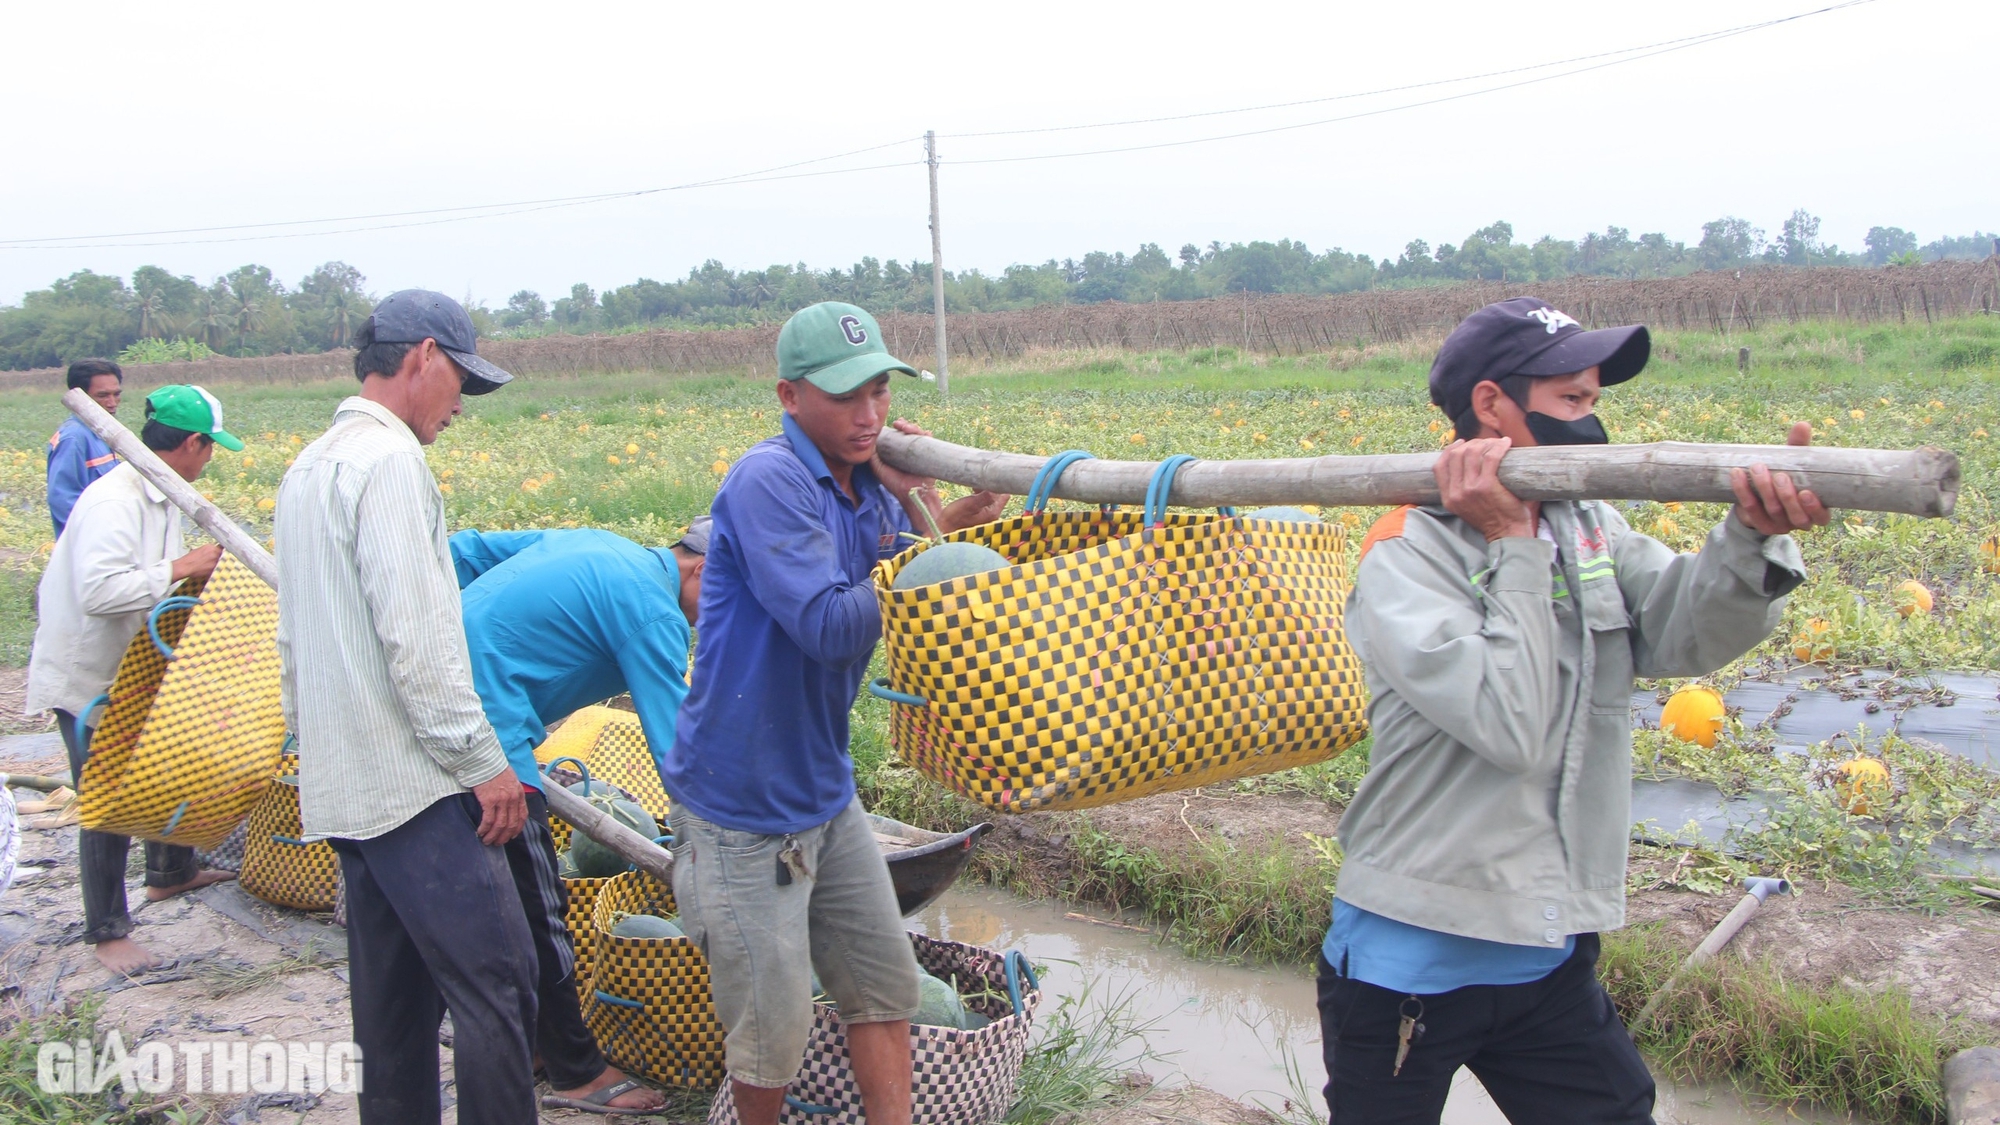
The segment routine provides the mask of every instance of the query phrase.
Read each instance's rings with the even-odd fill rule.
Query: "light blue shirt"
[[[1336,898],[1333,903],[1332,922],[1321,951],[1329,964],[1344,976],[1404,994],[1432,995],[1474,985],[1506,985],[1528,983],[1542,979],[1566,961],[1576,946],[1573,934],[1560,947],[1515,945],[1445,933],[1411,925],[1354,906]]]
[[[546,724],[629,690],[656,765],[675,741],[679,710],[686,696],[690,627],[679,606],[680,574],[670,549],[649,549],[606,531],[581,529],[562,531],[461,531],[451,537],[450,546],[462,593],[463,614],[475,686],[487,716],[519,780],[540,789],[542,782],[533,751],[547,736]]]

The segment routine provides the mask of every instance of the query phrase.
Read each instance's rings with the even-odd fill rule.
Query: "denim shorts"
[[[812,1023],[812,975],[815,971],[847,1024],[908,1020],[919,1008],[916,959],[901,918],[885,861],[858,799],[827,823],[790,835],[768,835],[722,828],[677,807],[672,812],[673,889],[684,930],[708,958],[715,1009],[725,1031],[726,1066],[733,1080],[761,1088],[788,1087],[802,1063]],[[803,873],[779,883],[780,854],[795,842],[801,848]]]

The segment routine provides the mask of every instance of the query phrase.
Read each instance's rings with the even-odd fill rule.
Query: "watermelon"
[[[578,830],[573,832],[569,855],[580,878],[607,878],[625,871],[629,863],[624,857]],[[600,795],[591,798],[592,803],[632,830],[650,839],[657,834],[657,825],[645,809],[631,801]]]
[[[961,1027],[965,1010],[955,989],[948,983],[928,974],[919,974],[920,1002],[918,1011],[911,1021],[917,1024],[955,1028]]]
[[[605,796],[614,798],[624,796],[621,792],[607,783],[593,779],[588,782],[589,789],[586,793],[584,781],[579,781],[566,787],[569,792],[578,796],[593,797]]]
[[[1312,523],[1323,523],[1319,516],[1296,507],[1286,506],[1273,506],[1258,509],[1245,514],[1247,518],[1287,522]]]
[[[892,589],[901,590],[933,585],[951,579],[1005,568],[1012,565],[1004,556],[985,546],[967,542],[934,543],[898,570]]]
[[[650,915],[626,914],[617,921],[610,932],[613,936],[628,938],[662,939],[685,937],[684,933],[675,918],[662,918]]]

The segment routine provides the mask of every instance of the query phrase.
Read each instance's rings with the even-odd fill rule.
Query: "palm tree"
[[[202,290],[199,309],[187,327],[197,331],[202,343],[212,349],[222,338],[229,324],[228,318],[218,303],[214,288]]]
[[[264,310],[262,304],[243,280],[232,281],[228,290],[230,298],[229,312],[235,323],[238,355],[247,355],[247,336],[261,326],[264,320]]]
[[[361,295],[350,288],[343,286],[335,291],[329,298],[327,307],[332,347],[347,347],[355,321],[365,319],[367,313],[362,304]]]
[[[133,303],[133,308],[138,314],[140,322],[140,337],[153,338],[163,334],[170,326],[167,321],[164,294],[155,287],[138,294]]]

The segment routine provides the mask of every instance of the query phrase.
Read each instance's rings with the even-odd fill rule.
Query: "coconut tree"
[[[265,317],[265,310],[259,295],[244,277],[231,280],[227,291],[228,295],[227,314],[235,329],[238,355],[248,355],[247,337],[263,325]]]
[[[171,327],[167,320],[165,295],[160,289],[153,288],[135,294],[132,305],[139,318],[139,333],[142,338],[155,338],[163,335]]]

